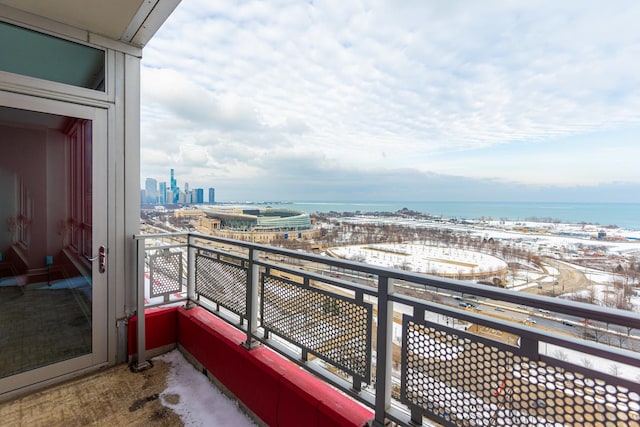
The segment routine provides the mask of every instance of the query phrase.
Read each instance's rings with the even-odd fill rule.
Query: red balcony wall
[[[363,426],[373,417],[373,413],[290,361],[263,345],[249,350],[242,345],[246,338],[244,333],[203,309],[199,308],[175,308],[149,309],[145,311],[147,350],[178,343],[202,364],[207,371],[219,381],[247,407],[263,421],[270,426],[288,427]],[[129,320],[129,355],[136,353],[136,317]]]
[[[302,425],[311,427],[338,426],[363,426],[373,417],[373,413],[331,387],[321,380],[266,347],[262,346],[249,350],[241,345],[246,337],[244,333],[202,309],[196,308],[190,310],[178,309],[178,341],[189,352],[214,376],[262,420],[270,426],[297,427]]]
[[[146,350],[149,350],[170,345],[174,345],[178,342],[177,329],[177,313],[178,307],[170,307],[166,308],[153,308],[145,310],[145,342]],[[129,319],[128,330],[128,355],[131,356],[137,352],[137,316],[134,316]]]
[[[260,348],[248,350],[241,345],[246,337],[242,332],[202,309],[195,308],[188,310],[179,310],[178,315],[178,327],[179,341],[182,347],[198,360],[204,367],[232,393],[268,425],[277,425],[277,414],[279,394],[277,373],[272,369],[265,368],[256,355],[266,349]]]

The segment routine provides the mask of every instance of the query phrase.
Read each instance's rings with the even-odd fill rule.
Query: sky
[[[427,0],[231,1],[183,0],[144,50],[141,73],[141,181],[148,177],[169,182],[169,169],[174,168],[180,188],[216,188],[217,201],[309,200],[640,202],[640,4],[637,0],[595,1],[437,1]]]

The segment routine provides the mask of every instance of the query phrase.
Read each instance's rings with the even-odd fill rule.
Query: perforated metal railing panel
[[[247,269],[243,267],[213,257],[198,253],[195,260],[196,266],[196,272],[195,285],[196,293],[205,297],[236,314],[245,317],[246,315],[246,301]]]
[[[372,305],[361,301],[356,301],[341,295],[295,283],[291,281],[265,274],[262,279],[262,294],[261,303],[263,327],[364,382],[369,384],[371,377],[371,357]]]
[[[183,273],[182,252],[171,252],[167,250],[157,254],[151,255],[149,259],[150,296],[153,297],[168,295],[182,291],[182,279]]]
[[[624,386],[607,381],[608,376],[593,370],[567,364],[563,367],[533,360],[519,353],[519,349],[492,342],[471,334],[405,316],[403,320],[403,337],[401,387],[401,401],[412,409],[446,425],[459,426],[531,426],[640,427],[640,398],[638,385],[627,381]]]

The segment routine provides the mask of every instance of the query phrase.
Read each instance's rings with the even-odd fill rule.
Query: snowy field
[[[619,255],[625,257],[640,257],[640,236],[640,232],[619,229],[606,231],[608,237],[630,237],[632,240],[596,240],[600,227],[565,224],[516,223],[495,222],[486,227],[479,224],[449,227],[483,238],[491,237],[499,241],[510,241],[516,245],[553,256],[556,251],[566,254],[580,251],[580,257],[592,252],[604,252],[609,255]],[[501,259],[476,252],[459,249],[406,243],[396,244],[360,245],[332,248],[332,252],[346,259],[356,259],[364,262],[387,267],[408,267],[413,271],[445,275],[462,271],[477,271],[484,262],[489,263],[485,270],[506,268],[506,263]],[[624,277],[618,274],[581,266],[564,261],[558,261],[558,265],[554,263],[545,265],[546,273],[522,270],[518,271],[513,279],[513,290],[520,290],[554,283],[559,273],[558,267],[562,264],[572,267],[582,272],[590,284],[589,288],[575,294],[565,293],[560,297],[585,296],[590,292],[598,304],[604,306],[611,305],[610,299],[616,292],[613,282],[624,282]],[[640,382],[640,367],[626,365],[541,342],[539,351],[544,354],[598,371]],[[629,300],[632,310],[640,313],[640,291],[635,290]],[[400,325],[393,325],[393,340],[397,345],[402,343],[402,333]],[[434,314],[427,314],[428,320],[441,324],[444,319]],[[416,226],[416,221],[406,221],[407,225]],[[558,284],[556,291],[561,292],[562,286]],[[523,232],[527,227],[531,230],[540,230]],[[386,218],[387,222],[399,223]]]
[[[391,224],[415,228],[425,228],[448,229],[497,240],[509,240],[516,241],[524,245],[542,249],[551,253],[555,249],[560,250],[565,249],[569,250],[581,247],[596,249],[605,247],[611,253],[629,256],[640,256],[640,230],[612,229],[604,228],[597,225],[516,221],[469,221],[464,224],[445,223],[426,220],[409,219],[398,217],[379,217],[362,215],[357,217],[341,218],[341,221],[357,224]],[[618,240],[596,240],[600,231],[606,232],[606,239],[620,239]]]
[[[348,246],[332,248],[330,252],[344,259],[357,260],[370,264],[379,266],[405,269],[410,271],[447,276],[485,274],[506,270],[507,266],[506,262],[496,257],[482,253],[463,249],[442,247],[418,244],[403,243],[401,244],[373,244]]]
[[[630,256],[640,256],[640,240],[613,241],[599,240],[590,237],[590,234],[586,234],[582,237],[577,237],[572,229],[574,226],[567,224],[562,224],[567,229],[556,227],[553,232],[527,232],[505,229],[493,228],[489,230],[481,228],[468,230],[472,234],[482,236],[486,235],[500,241],[508,240],[516,241],[524,246],[528,246],[542,252],[546,252],[550,255],[557,251],[570,251],[583,248],[588,251],[597,252],[604,248],[606,248],[608,254],[616,254]],[[640,232],[629,232],[629,234],[638,234],[640,239]],[[567,235],[560,234],[565,232]]]
[[[622,259],[640,259],[640,231],[620,229],[604,229],[596,225],[591,225],[513,221],[471,221],[465,224],[453,224],[403,218],[387,218],[360,216],[341,220],[356,223],[392,224],[418,228],[443,228],[484,239],[489,239],[553,258],[561,257],[564,261],[546,263],[544,267],[546,271],[530,269],[520,269],[509,272],[507,285],[510,289],[522,291],[534,287],[556,284],[555,290],[567,299],[573,294],[563,294],[562,283],[557,283],[560,263],[581,271],[592,285],[596,285],[597,300],[603,303],[615,293],[613,283],[628,283],[628,278],[611,271],[604,271],[571,263],[575,260],[604,260],[618,256]],[[331,252],[345,259],[361,261],[371,264],[448,277],[479,275],[486,273],[504,271],[508,268],[502,259],[475,251],[413,243],[398,244],[383,244],[357,245],[332,248]],[[640,295],[638,291],[628,300],[634,311],[640,312]],[[603,240],[597,240],[599,232],[607,234]],[[616,265],[614,260],[609,267]]]

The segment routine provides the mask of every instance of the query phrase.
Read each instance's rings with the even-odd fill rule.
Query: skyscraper
[[[208,203],[210,204],[214,204],[215,202],[215,188],[210,187],[208,191],[209,191],[209,196]]]
[[[167,203],[167,183],[162,181],[159,185],[159,204],[163,205]]]
[[[152,178],[146,178],[145,183],[145,190],[146,196],[144,202],[147,203],[154,204],[158,202],[158,196],[157,181]]]
[[[176,203],[178,199],[179,193],[177,186],[177,182],[174,176],[174,168],[170,169],[170,188],[172,196],[171,200],[168,202],[172,203]]]
[[[204,202],[204,190],[201,188],[196,188],[195,190],[194,188],[195,196],[193,202],[197,204],[203,204]]]

